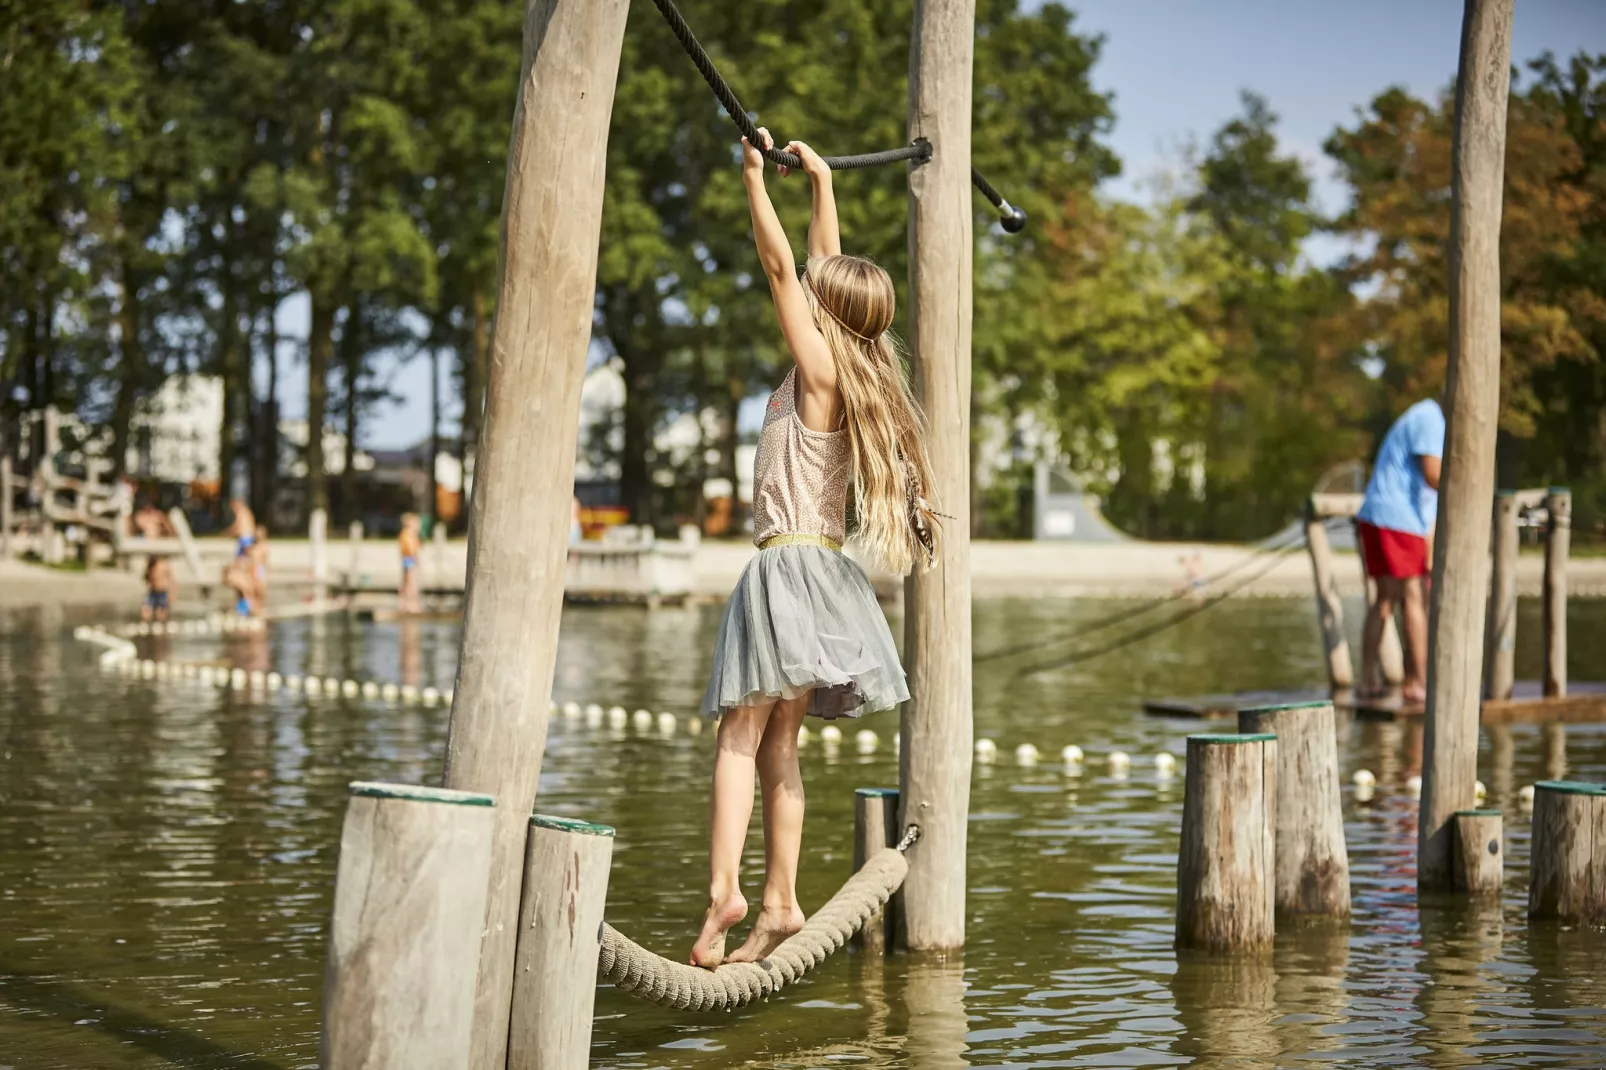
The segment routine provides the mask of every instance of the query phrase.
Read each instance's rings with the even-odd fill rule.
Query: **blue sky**
[[[1305,159],[1325,210],[1342,208],[1342,190],[1332,179],[1320,145],[1337,125],[1352,123],[1356,110],[1392,84],[1424,97],[1435,94],[1451,82],[1457,63],[1462,5],[1454,0],[1349,0],[1345,3],[1318,3],[1313,0],[1083,0],[1071,4],[1079,31],[1104,35],[1103,54],[1092,75],[1097,88],[1114,93],[1117,121],[1108,142],[1122,159],[1125,173],[1108,187],[1112,196],[1145,200],[1147,180],[1182,160],[1186,145],[1206,142],[1215,129],[1240,111],[1240,91],[1250,88],[1264,96],[1281,119],[1279,131],[1285,146]],[[1581,49],[1606,53],[1606,0],[1518,0],[1513,35],[1513,58],[1519,65],[1549,49],[1563,57]],[[393,388],[404,400],[373,414],[363,446],[390,447],[413,443],[428,433],[429,378],[427,362],[419,360],[391,372]],[[287,417],[304,414],[305,368],[296,358],[281,370],[280,394]],[[287,336],[305,337],[307,308],[303,297],[281,307],[279,325]],[[1318,262],[1332,255],[1333,249],[1318,242],[1306,250]],[[456,402],[447,389],[445,406],[455,425]],[[991,176],[1007,191],[1008,175]]]

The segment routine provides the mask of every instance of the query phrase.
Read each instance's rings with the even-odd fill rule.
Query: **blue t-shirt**
[[[1437,491],[1427,484],[1421,465],[1422,457],[1442,457],[1445,433],[1445,418],[1437,401],[1429,399],[1416,403],[1397,419],[1387,434],[1379,451],[1358,518],[1380,528],[1425,536],[1432,530],[1436,519]]]

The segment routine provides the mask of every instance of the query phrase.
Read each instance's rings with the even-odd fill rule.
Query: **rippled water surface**
[[[844,953],[764,1005],[731,1014],[688,1017],[604,989],[598,994],[595,1067],[1043,1067],[1606,1066],[1606,936],[1526,923],[1527,823],[1517,814],[1516,789],[1548,775],[1606,781],[1606,734],[1596,725],[1556,733],[1520,727],[1481,743],[1479,774],[1507,815],[1507,890],[1500,907],[1417,906],[1414,885],[1415,805],[1403,785],[1420,764],[1420,731],[1407,725],[1351,724],[1341,736],[1342,770],[1373,769],[1380,793],[1369,807],[1345,798],[1356,907],[1351,927],[1282,933],[1270,964],[1178,959],[1171,946],[1181,780],[1159,780],[1151,757],[1199,725],[1143,717],[1142,696],[1312,685],[1322,678],[1307,601],[1235,601],[1137,646],[1089,664],[1021,678],[1002,660],[977,666],[977,733],[999,741],[1000,762],[978,767],[972,790],[968,948],[947,961]],[[338,834],[348,780],[434,781],[440,771],[445,711],[279,693],[269,698],[102,673],[71,627],[107,619],[108,612],[0,611],[0,1068],[299,1067],[316,1066],[319,997]],[[690,948],[703,887],[710,736],[613,734],[558,719],[552,727],[538,808],[617,826],[608,916],[647,946],[679,958]],[[565,613],[555,698],[688,713],[697,700],[718,608],[570,610]],[[456,648],[455,623],[384,625],[335,618],[280,622],[268,636],[144,639],[145,657],[220,660],[245,667],[450,687]],[[839,755],[805,749],[809,810],[801,888],[806,906],[821,903],[849,872],[853,788],[896,783],[891,746],[860,756],[850,744]],[[1111,611],[1111,602],[989,601],[976,605],[978,650],[1032,641]],[[1572,606],[1572,673],[1581,678],[1606,635],[1606,604],[1582,602]],[[1522,604],[1518,675],[1537,673],[1537,606]],[[1085,773],[1070,777],[1047,757],[1073,741],[1089,753]],[[1128,776],[1112,777],[1101,758],[1117,747],[1135,756]],[[1036,743],[1046,761],[1023,770],[1010,757],[1016,743]],[[890,738],[896,718],[881,714],[866,724]],[[749,891],[760,868],[754,835]]]

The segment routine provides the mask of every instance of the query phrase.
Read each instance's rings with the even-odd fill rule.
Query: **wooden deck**
[[[1321,689],[1276,691],[1270,690],[1144,700],[1143,709],[1149,715],[1181,719],[1234,719],[1240,710],[1252,707],[1318,701],[1331,698],[1336,708],[1351,710],[1357,719],[1380,721],[1403,720],[1422,716],[1426,709],[1420,704],[1405,704],[1399,694],[1357,702],[1349,691],[1331,694]],[[1606,681],[1570,682],[1568,696],[1545,699],[1540,681],[1516,681],[1511,699],[1483,703],[1480,720],[1484,724],[1567,723],[1606,723]]]

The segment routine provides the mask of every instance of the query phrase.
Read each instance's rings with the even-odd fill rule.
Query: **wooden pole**
[[[46,564],[61,564],[64,552],[56,525],[52,516],[55,499],[55,456],[59,449],[59,419],[54,405],[46,405],[43,412],[44,432],[44,448],[34,467],[39,480],[41,493],[40,510],[40,556]]]
[[[908,852],[909,874],[904,885],[903,933],[909,949],[936,950],[963,947],[965,936],[967,829],[973,741],[969,514],[972,279],[973,247],[970,169],[975,0],[915,0],[909,88],[909,135],[933,145],[932,160],[909,169],[910,350],[912,381],[928,419],[927,441],[938,508],[956,518],[945,522],[939,557],[933,569],[910,578],[906,587],[905,658],[912,698],[901,717],[901,826],[919,825],[922,836]]]
[[[1314,508],[1307,503],[1305,533],[1315,581],[1317,617],[1327,662],[1330,690],[1337,691],[1351,688],[1355,684],[1350,651],[1344,628],[1342,605],[1331,546],[1324,523],[1315,516]]]
[[[495,816],[491,796],[388,784],[354,783],[342,831],[325,989],[320,1064],[325,1070],[465,1070],[470,1066],[473,996]]]
[[[877,850],[897,844],[899,837],[897,814],[899,806],[899,793],[897,789],[861,788],[855,791],[855,816],[853,858],[853,869],[856,873]],[[871,916],[852,939],[856,945],[874,954],[883,954],[895,939],[897,896],[884,909]]]
[[[516,934],[528,818],[540,776],[562,598],[580,395],[592,322],[607,138],[629,0],[595,0],[582,4],[527,0],[521,72],[503,202],[497,309],[520,311],[497,316],[470,502],[467,589],[443,780],[448,787],[489,791],[501,798],[476,1002],[475,1070],[502,1070],[505,1060]]]
[[[1494,491],[1494,454],[1499,402],[1500,350],[1500,280],[1499,247],[1513,0],[1465,0],[1452,155],[1452,204],[1449,248],[1450,340],[1446,390],[1447,424],[1434,548],[1422,786],[1418,832],[1418,886],[1425,891],[1453,891],[1452,820],[1455,812],[1473,803],[1490,533],[1487,513]]]
[[[590,1048],[600,940],[606,902],[614,832],[610,826],[538,815],[530,818],[519,920],[508,1057],[508,1070],[583,1070],[590,1065]]]
[[[350,554],[350,561],[347,580],[347,587],[354,587],[361,572],[361,557],[364,529],[362,522],[354,520],[349,523],[348,530],[348,538]]]
[[[1536,785],[1530,855],[1530,892],[1528,914],[1530,919],[1554,919],[1569,924],[1606,924],[1606,786],[1564,781],[1542,781]]]
[[[12,530],[13,526],[13,470],[11,457],[7,454],[0,457],[0,558],[10,558],[13,554]]]
[[[1178,899],[1175,942],[1177,948],[1233,953],[1270,952],[1274,935],[1277,784],[1277,739],[1269,734],[1188,736],[1186,778],[1178,871]]]
[[[1275,849],[1276,911],[1278,916],[1348,918],[1350,914],[1350,886],[1338,767],[1335,714],[1330,701],[1249,708],[1239,711],[1239,732],[1250,735],[1271,734],[1277,738]]]
[[[1455,883],[1454,890],[1471,896],[1498,896],[1501,891],[1503,876],[1503,848],[1502,819],[1500,811],[1488,809],[1460,810],[1453,816],[1454,836],[1453,859]]]
[[[327,548],[327,512],[321,508],[313,508],[309,517],[309,535],[312,581],[315,599],[322,600],[327,592],[328,565]]]
[[[1514,681],[1514,661],[1517,600],[1518,512],[1516,498],[1511,490],[1497,491],[1494,501],[1492,525],[1493,554],[1488,616],[1485,630],[1487,674],[1485,697],[1498,700],[1510,700]]]
[[[1544,669],[1543,694],[1547,697],[1565,696],[1567,689],[1567,571],[1570,548],[1570,527],[1571,497],[1568,489],[1552,487],[1546,499],[1548,515],[1542,598],[1544,637]]]
[[[202,562],[186,515],[181,508],[175,506],[169,510],[168,517],[177,538],[193,579],[206,590],[209,586],[202,570]]]

